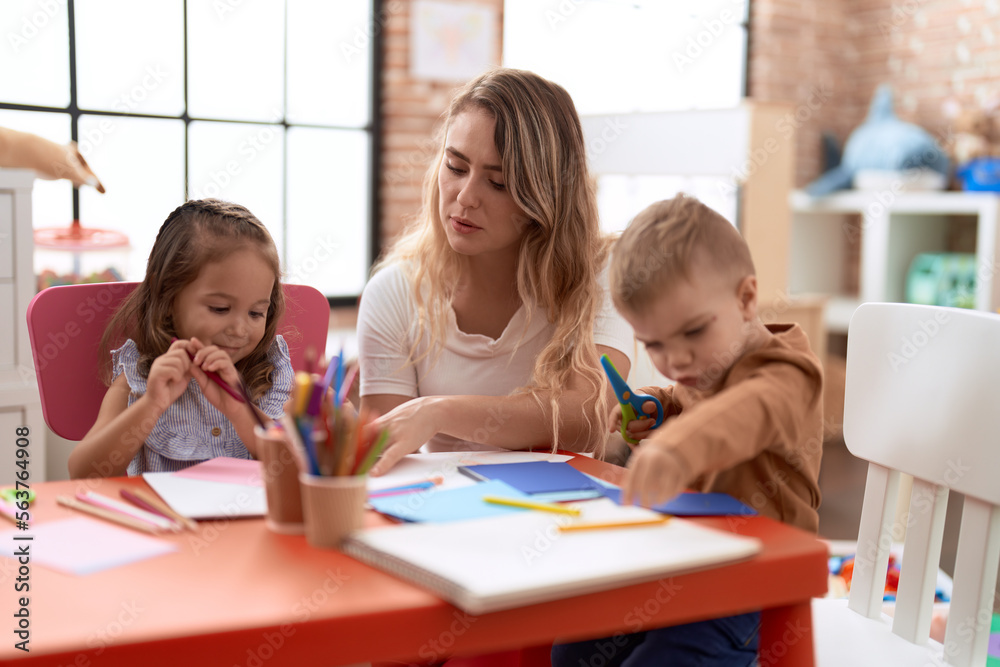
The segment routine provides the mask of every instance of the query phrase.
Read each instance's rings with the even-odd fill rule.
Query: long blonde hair
[[[524,215],[526,224],[517,259],[517,292],[529,316],[536,303],[556,327],[551,339],[537,357],[529,383],[517,391],[530,393],[551,418],[553,447],[559,442],[559,399],[571,376],[579,374],[591,392],[584,406],[587,448],[602,450],[605,440],[604,421],[609,407],[592,332],[603,296],[598,277],[607,258],[610,241],[599,228],[595,185],[588,173],[582,127],[571,97],[562,87],[531,72],[497,67],[472,80],[457,93],[446,114],[436,157],[424,179],[422,209],[372,272],[390,264],[400,264],[408,276],[418,314],[411,363],[443,347],[447,320],[460,274],[460,256],[450,246],[440,218],[438,181],[448,131],[456,116],[471,108],[487,111],[495,120],[494,142],[500,158],[505,186]],[[426,333],[431,343],[424,354],[415,359],[415,350]]]

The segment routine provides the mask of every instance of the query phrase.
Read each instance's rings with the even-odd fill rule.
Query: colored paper
[[[112,525],[102,520],[83,517],[78,517],[32,525],[28,531],[13,530],[0,533],[0,555],[13,558],[18,548],[27,546],[32,563],[41,565],[63,573],[78,575],[86,575],[176,551],[178,547],[169,541],[141,534],[129,529]],[[31,540],[15,539],[30,536]]]
[[[171,474],[179,477],[232,484],[264,486],[260,465],[259,461],[226,457],[218,457],[194,465]]]
[[[370,506],[379,512],[405,521],[438,523],[470,519],[476,519],[529,511],[524,509],[492,504],[483,501],[483,496],[498,496],[512,498],[529,499],[527,495],[501,481],[492,481],[451,489],[436,489],[420,492],[369,499]]]
[[[722,493],[683,493],[673,499],[653,507],[654,511],[679,516],[728,516],[732,515],[751,516],[758,514],[755,510],[730,495]],[[621,504],[621,493],[619,488],[606,488],[603,493],[615,502]]]
[[[529,461],[565,461],[572,457],[557,454],[510,451],[488,451],[484,452],[462,451],[449,452],[419,453],[406,456],[385,474],[376,477],[370,476],[368,482],[368,491],[372,492],[413,483],[436,477],[443,478],[438,489],[443,489],[467,486],[475,483],[472,479],[458,472],[458,467],[491,463],[503,463]]]
[[[200,519],[263,516],[267,510],[265,488],[258,484],[242,484],[222,482],[209,479],[194,478],[174,472],[143,473],[143,479],[174,511],[183,516],[193,519]]]
[[[465,466],[460,467],[460,471],[478,479],[501,480],[527,494],[549,494],[572,491],[596,491],[590,498],[602,495],[602,487],[594,482],[586,475],[564,462],[533,461],[529,462]]]

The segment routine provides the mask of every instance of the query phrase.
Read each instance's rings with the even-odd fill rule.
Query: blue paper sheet
[[[526,494],[548,494],[572,491],[594,491],[603,492],[603,488],[586,475],[565,462],[532,461],[526,462],[482,465],[460,466],[459,469],[462,473],[479,480],[501,480]],[[596,493],[587,497],[597,497],[602,493]]]
[[[729,516],[733,515],[752,516],[758,514],[755,510],[730,495],[722,493],[682,493],[674,499],[653,507],[654,511],[677,516]],[[621,504],[620,489],[614,488],[606,488],[603,493],[615,502]]]
[[[530,499],[527,495],[499,480],[495,480],[464,487],[441,490],[433,490],[368,499],[369,503],[376,511],[405,521],[418,522],[446,522],[469,519],[474,519],[527,511],[521,508],[491,504],[481,500],[485,496],[497,496],[509,498]]]

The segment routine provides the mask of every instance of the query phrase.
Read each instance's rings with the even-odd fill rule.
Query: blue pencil
[[[303,445],[312,475],[320,475],[320,471],[312,432],[312,420],[309,418],[299,417],[295,419],[295,425]]]
[[[333,395],[335,406],[339,407],[340,403],[339,397],[341,392],[344,376],[344,353],[343,346],[341,346],[338,356],[336,375],[336,382]]]
[[[385,495],[392,495],[405,492],[416,491],[432,488],[438,483],[434,481],[427,481],[400,486],[387,488],[370,492],[368,497],[377,497]]]

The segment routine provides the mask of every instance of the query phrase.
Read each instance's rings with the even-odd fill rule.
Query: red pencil
[[[214,371],[204,371],[208,378],[217,384],[236,400],[241,403],[246,403],[246,401],[242,395],[229,385]],[[189,358],[193,360],[195,356],[189,351],[187,351]],[[172,343],[177,340],[177,338],[173,338],[171,342]]]

